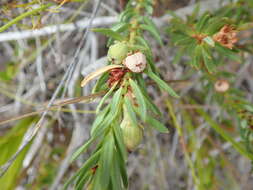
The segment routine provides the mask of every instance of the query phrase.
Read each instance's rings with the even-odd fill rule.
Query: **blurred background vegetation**
[[[253,76],[252,55],[253,51],[252,40],[253,5],[251,0],[234,1],[230,0],[154,0],[154,20],[158,27],[165,45],[161,46],[148,35],[146,36],[152,45],[156,63],[164,79],[181,95],[182,99],[178,100],[173,99],[150,84],[148,91],[163,114],[163,121],[169,129],[170,134],[162,134],[147,128],[143,142],[139,149],[129,156],[128,169],[130,180],[130,189],[155,190],[159,189],[188,190],[196,188],[196,183],[200,184],[197,188],[208,190],[252,190],[253,184],[252,166],[253,120]],[[99,1],[79,0],[31,0],[27,1],[3,0],[0,4],[0,163],[2,167],[18,150],[20,145],[24,144],[29,136],[33,138],[17,157],[6,172],[0,177],[0,190],[24,189],[35,190],[60,189],[62,185],[81,165],[90,152],[83,155],[70,165],[69,159],[75,150],[89,138],[89,131],[99,98],[90,98],[91,90],[94,85],[94,80],[82,89],[79,83],[85,75],[106,64],[106,37],[91,31],[84,35],[92,19],[92,27],[109,27],[116,22],[117,16],[124,8],[126,0],[106,0],[101,3],[94,18],[94,10]],[[241,27],[235,52],[213,52],[218,62],[218,72],[212,75],[191,67],[191,52],[171,44],[185,46],[182,42],[177,43],[174,24],[179,21],[171,16],[173,10],[178,16],[187,19],[186,26],[199,18],[193,13],[209,11],[214,15],[231,18],[233,24],[237,27]],[[230,83],[230,91],[221,94],[215,90],[215,83],[220,80]],[[55,95],[55,89],[58,89],[55,105],[44,116],[45,107]],[[31,135],[34,129],[38,129],[35,136]],[[34,128],[38,121],[40,121],[40,127]],[[81,101],[73,97],[84,97]],[[199,10],[195,7],[199,3]]]

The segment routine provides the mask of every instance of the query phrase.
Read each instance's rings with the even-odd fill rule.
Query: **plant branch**
[[[1,27],[0,28],[0,32],[2,32],[6,30],[13,25],[17,23],[26,17],[30,16],[34,14],[45,10],[53,5],[54,4],[48,3],[50,4],[42,5],[41,7],[28,12],[26,12],[13,19],[9,22],[3,26]]]

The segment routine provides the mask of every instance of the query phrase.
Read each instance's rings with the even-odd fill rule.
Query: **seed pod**
[[[136,53],[128,56],[127,56],[125,60],[124,61],[125,66],[130,70],[135,73],[139,73],[143,71],[146,67],[147,61],[146,62],[146,57],[143,53],[139,52]]]
[[[214,86],[216,91],[219,92],[223,93],[227,91],[228,90],[230,86],[228,81],[220,79],[221,80],[216,81]]]
[[[125,43],[121,42],[119,42],[115,43],[116,44],[110,46],[108,51],[108,55],[107,56],[109,61],[111,61],[115,64],[119,64],[122,63],[122,62],[127,55],[128,51],[128,47]]]
[[[132,123],[126,110],[124,108],[124,117],[120,125],[120,126],[122,130],[123,137],[124,143],[128,151],[132,152],[133,151],[138,147],[142,140],[143,136],[143,131],[140,126],[134,125]]]

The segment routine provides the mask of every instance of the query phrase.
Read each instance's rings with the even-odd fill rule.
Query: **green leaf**
[[[6,69],[4,71],[0,71],[0,80],[7,81],[8,81],[12,80],[15,76],[17,72],[18,68],[18,65],[13,64],[15,63],[10,62],[5,64],[7,64],[7,65]]]
[[[253,161],[253,155],[247,151],[242,147],[240,143],[236,142],[233,137],[232,137],[221,127],[206,113],[201,109],[197,109],[197,111],[207,122],[217,133],[227,141],[231,143],[234,148],[241,154],[247,157]]]
[[[125,188],[129,187],[128,186],[128,177],[127,173],[125,160],[118,154],[115,154],[116,160],[118,164],[119,162],[119,167],[123,183]]]
[[[116,24],[112,26],[111,30],[115,31],[116,32],[125,32],[123,31],[127,30],[130,25],[129,23],[121,22],[117,23]]]
[[[86,143],[79,148],[78,147],[77,151],[74,152],[70,160],[70,162],[72,162],[82,153],[86,151],[88,147],[95,139],[96,138],[90,138]]]
[[[145,46],[139,45],[130,45],[128,46],[129,50],[135,51],[139,51],[138,50],[143,52],[147,51],[147,48]]]
[[[235,51],[234,53],[234,51],[224,47],[218,44],[216,44],[215,49],[224,56],[225,56],[232,60],[239,62],[241,62],[241,60],[240,56],[237,55]]]
[[[122,20],[124,22],[128,22],[130,18],[134,16],[135,15],[137,14],[132,10],[134,9],[125,9],[125,11],[124,11],[120,14],[119,19],[122,23]]]
[[[122,185],[121,180],[121,175],[119,165],[117,161],[118,161],[115,155],[114,154],[113,161],[114,165],[113,163],[110,173],[111,171],[111,177],[112,189],[115,190],[121,190],[123,189],[121,183]]]
[[[118,33],[110,29],[106,28],[95,28],[91,30],[95,31],[93,32],[98,32],[104,35],[112,38],[119,41],[124,41],[125,39],[125,37]]]
[[[88,170],[95,166],[98,161],[99,158],[101,153],[101,150],[98,150],[98,151],[92,154],[92,155],[75,174],[75,175],[72,176],[64,185],[63,189],[66,190],[69,185],[74,182],[76,178],[84,176],[89,172]],[[80,184],[80,181],[79,182]]]
[[[204,61],[204,63],[209,73],[212,73],[216,71],[215,66],[215,65],[211,56],[204,47],[203,49],[202,47],[202,53]]]
[[[196,69],[199,69],[200,67],[200,63],[202,59],[202,47],[200,45],[196,46],[196,48],[194,49],[194,53],[193,57],[192,64]]]
[[[176,40],[175,44],[176,46],[181,45],[187,45],[192,44],[195,40],[195,39],[189,36],[183,36],[183,37],[177,40]]]
[[[140,113],[143,120],[144,121],[146,121],[147,109],[145,101],[142,93],[140,89],[136,83],[131,79],[129,79],[129,82],[133,90],[137,100],[138,105],[141,111],[141,113]]]
[[[137,126],[138,124],[136,116],[134,110],[132,103],[128,97],[126,96],[125,95],[124,102],[124,106],[133,124]]]
[[[122,87],[118,89],[115,93],[112,100],[111,105],[111,109],[114,113],[116,111],[119,106],[119,104],[121,103],[123,88]]]
[[[210,19],[206,30],[207,34],[211,36],[212,35],[216,33],[227,23],[228,23],[228,18],[222,17],[220,18],[221,17],[216,18],[218,17],[215,17]]]
[[[84,175],[80,175],[77,180],[75,187],[75,190],[83,190],[85,183],[87,183],[87,182],[90,178],[92,174],[92,172],[88,172],[84,173]]]
[[[110,105],[109,104],[100,112],[99,113],[96,117],[95,121],[93,123],[91,130],[91,136],[94,136],[94,132],[99,125],[104,121],[104,119],[108,113],[110,109]]]
[[[179,95],[166,83],[151,71],[147,72],[147,75],[158,84],[159,87],[166,91],[172,96],[176,98],[179,98]]]
[[[209,13],[205,13],[200,19],[196,25],[196,29],[198,32],[202,32],[202,31],[210,18],[211,17]]]
[[[145,16],[143,18],[144,21],[147,25],[148,26],[152,28],[152,32],[153,30],[155,34],[152,35],[158,35],[159,36],[159,40],[156,36],[157,39],[161,46],[162,44],[163,46],[163,43],[160,36],[161,36],[159,32],[159,31],[154,23],[149,17]]]
[[[158,42],[162,47],[163,43],[162,40],[160,36],[160,35],[152,25],[141,24],[140,27],[140,28],[149,32],[150,32],[151,36],[152,34],[153,36]]]
[[[100,178],[99,176],[100,181],[100,185],[105,189],[107,189],[108,184],[109,185],[111,169],[112,168],[114,152],[114,147],[115,145],[114,138],[111,130],[107,136],[106,137],[103,146],[101,154],[101,161],[99,164],[98,170],[100,170]]]
[[[124,159],[124,162],[127,158],[127,154],[125,144],[124,144],[122,132],[120,127],[118,126],[120,125],[113,125],[114,134],[117,148],[122,158],[123,161]]]
[[[149,96],[146,89],[147,89],[144,79],[139,75],[138,74],[137,79],[139,86],[140,87],[142,92],[145,99],[146,104],[147,102],[147,107],[150,108],[150,109],[154,114],[161,115],[161,113],[159,109],[157,107],[153,102]]]
[[[111,95],[118,83],[115,83],[110,89],[104,96],[101,100],[97,107],[96,112],[96,113],[100,112],[100,109],[104,103],[107,98]]]
[[[120,23],[117,23],[111,27],[111,31],[112,30],[119,33],[123,32],[127,30],[128,30],[128,29],[130,25],[129,23],[122,22],[118,22]],[[107,47],[109,47],[112,43],[113,45],[113,41],[114,41],[111,37],[109,40],[108,38]]]
[[[0,137],[0,166],[1,166],[7,162],[11,157],[18,149],[27,130],[34,122],[34,118],[27,118],[22,120],[21,120],[9,131],[3,136]],[[6,190],[10,190],[15,189],[15,186],[19,177],[20,172],[21,172],[23,161],[30,146],[30,144],[24,148],[22,152],[18,155],[16,159],[12,164],[6,173],[2,176],[0,178],[1,189]]]
[[[94,129],[92,127],[92,137],[95,136],[100,136],[111,124],[121,110],[121,108],[120,108],[122,96],[123,89],[121,86],[115,93],[110,104],[108,104],[110,112],[109,113],[105,113],[107,114],[102,120],[102,122],[99,122]]]
[[[200,10],[200,6],[199,1],[194,8],[192,12],[192,15],[189,16],[188,21],[188,22],[192,23],[196,20],[199,15]]]
[[[158,131],[162,133],[168,133],[169,131],[164,125],[157,120],[151,117],[148,117],[147,119],[147,123],[150,124],[151,128],[152,127]]]

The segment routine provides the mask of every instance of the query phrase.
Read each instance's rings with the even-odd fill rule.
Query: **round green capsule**
[[[118,42],[114,44],[109,47],[108,54],[107,56],[109,61],[111,61],[115,64],[119,64],[122,63],[123,59],[127,56],[128,52],[128,46],[123,42]]]

